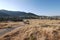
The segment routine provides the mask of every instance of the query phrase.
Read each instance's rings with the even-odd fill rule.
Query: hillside
[[[3,16],[5,15],[14,16],[26,17],[31,16],[38,16],[38,15],[31,13],[22,12],[18,11],[12,11],[4,10],[0,10],[1,13],[0,14],[3,13],[4,13]]]
[[[4,18],[10,19],[11,18],[16,19],[14,18],[23,19],[51,19],[52,20],[53,19],[58,20],[59,19],[60,21],[60,16],[40,16],[33,13],[29,13],[18,11],[12,11],[4,10],[0,10],[0,19],[2,15],[4,20]]]
[[[60,20],[39,20],[39,19],[31,19],[31,20],[29,19],[28,21],[29,21],[29,24],[26,24],[25,22],[9,22],[6,24],[9,25],[10,27],[8,27],[8,28],[6,27],[7,29],[2,31],[4,31],[3,33],[3,35],[1,35],[2,33],[1,32],[2,30],[0,29],[1,30],[0,32],[0,40],[60,40]],[[11,28],[17,27],[15,29],[12,30]],[[0,24],[2,25],[3,23]],[[11,29],[10,31],[9,29]],[[5,31],[7,31],[6,33]],[[5,28],[5,27],[3,29]],[[10,28],[8,29],[8,28]],[[8,30],[8,31],[7,31]]]
[[[0,16],[9,16],[9,15],[5,13],[0,11]]]

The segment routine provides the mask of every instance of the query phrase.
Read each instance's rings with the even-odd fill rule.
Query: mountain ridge
[[[33,13],[29,13],[17,11],[12,11],[4,10],[0,10],[0,12],[5,13],[6,14],[2,14],[4,15],[7,14],[5,15],[16,16],[39,16]],[[2,13],[0,13],[0,14],[1,14]]]

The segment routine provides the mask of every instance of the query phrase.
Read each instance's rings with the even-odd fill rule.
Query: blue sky
[[[60,15],[60,0],[0,0],[0,9],[10,10],[15,11],[19,11],[30,12],[34,13],[38,15],[42,15],[53,16]]]

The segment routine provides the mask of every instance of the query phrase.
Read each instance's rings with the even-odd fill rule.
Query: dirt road
[[[0,29],[0,38],[6,35],[17,32],[17,30],[18,32],[20,28],[24,26],[24,25],[19,26],[21,27],[14,27],[10,28]]]

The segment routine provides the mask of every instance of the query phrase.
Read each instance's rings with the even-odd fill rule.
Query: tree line
[[[23,21],[25,19],[44,19],[55,20],[60,20],[60,18],[56,17],[52,17],[44,16],[32,16],[28,17],[24,16],[26,17],[22,17],[12,16],[0,16],[0,22],[5,21]]]

